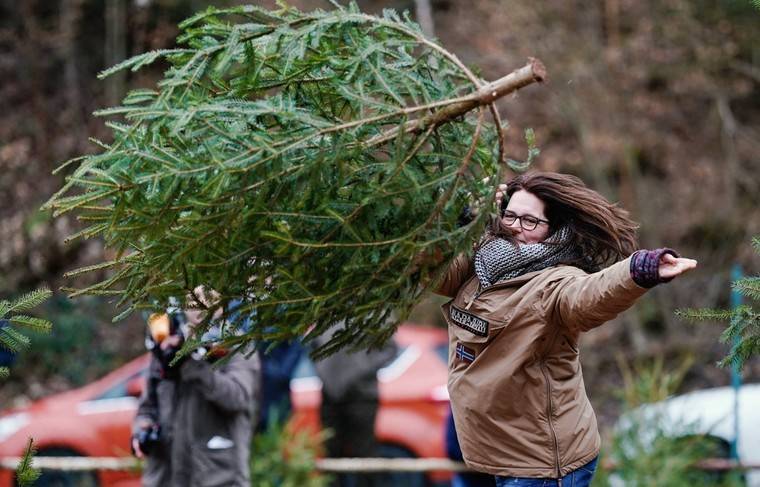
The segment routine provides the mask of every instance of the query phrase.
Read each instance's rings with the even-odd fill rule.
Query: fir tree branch
[[[29,338],[9,326],[0,328],[0,344],[8,350],[14,352],[18,352],[28,348],[30,342]]]
[[[732,284],[732,288],[741,294],[756,300],[760,300],[760,277],[748,277],[739,280]]]
[[[11,309],[11,303],[8,301],[4,300],[0,300],[0,321]]]
[[[731,366],[741,368],[754,356],[760,354],[760,314],[750,305],[742,305],[729,310],[718,310],[700,309],[678,310],[675,314],[694,321],[699,320],[708,320],[729,321],[729,324],[722,333],[720,339],[722,343],[731,343],[731,348],[725,358],[720,361],[718,365],[722,367]],[[744,277],[732,283],[732,288],[736,291],[756,300],[760,294],[758,289],[759,277]],[[756,251],[760,253],[759,239],[755,237],[752,241]]]
[[[734,312],[729,310],[711,309],[682,309],[680,310],[676,310],[675,314],[680,317],[690,320],[699,321],[707,321],[711,320],[716,321],[724,321],[729,320],[734,316]]]
[[[16,471],[16,478],[19,485],[24,487],[33,485],[41,475],[41,471],[33,467],[33,458],[36,453],[36,448],[33,443],[33,439],[29,437],[29,440]]]
[[[0,319],[8,313],[23,311],[27,311],[38,306],[51,297],[53,293],[48,289],[42,288],[26,294],[18,298],[8,307],[7,311],[0,313]]]
[[[9,322],[29,328],[30,328],[38,332],[44,332],[46,333],[50,331],[52,327],[52,323],[47,320],[24,315],[17,315],[9,318]]]

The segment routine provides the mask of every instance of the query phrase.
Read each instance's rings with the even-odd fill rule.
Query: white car
[[[674,437],[681,437],[701,434],[719,439],[726,447],[726,457],[728,457],[728,447],[738,435],[737,454],[740,462],[744,464],[760,465],[760,384],[746,384],[739,388],[738,393],[731,387],[724,387],[700,390],[670,398],[659,403],[644,405],[633,413],[644,419],[657,417],[662,433]],[[747,487],[760,487],[760,469],[746,470],[745,478]],[[626,428],[631,422],[634,415],[625,415],[618,423],[618,428]],[[639,438],[646,443],[646,438]]]

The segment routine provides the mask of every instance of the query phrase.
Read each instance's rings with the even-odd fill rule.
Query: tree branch
[[[490,105],[496,100],[519,89],[536,82],[542,82],[546,80],[547,74],[544,66],[539,59],[530,58],[528,64],[493,82],[486,84],[463,100],[447,106],[425,117],[407,122],[402,129],[405,133],[420,133],[430,127],[435,127],[461,116],[479,106]],[[399,132],[400,128],[395,128],[385,133],[369,139],[364,145],[373,146],[395,138]]]

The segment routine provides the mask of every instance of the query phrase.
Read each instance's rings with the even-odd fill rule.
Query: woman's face
[[[530,227],[527,221],[523,222],[520,218],[515,219],[509,226],[516,232],[515,237],[518,242],[522,244],[529,244],[542,242],[549,235],[549,226],[546,222],[545,209],[545,203],[529,191],[519,190],[513,193],[509,201],[505,213],[510,212],[518,217],[523,217],[529,216],[542,221],[532,230],[525,230],[523,226]],[[503,217],[503,224],[507,223]]]

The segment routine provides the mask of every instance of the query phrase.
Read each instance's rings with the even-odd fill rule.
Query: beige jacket
[[[558,478],[589,462],[599,453],[600,442],[595,415],[586,395],[579,358],[578,343],[580,333],[601,325],[629,307],[647,291],[630,279],[629,258],[592,275],[572,266],[557,266],[526,274],[482,290],[474,273],[471,259],[460,255],[448,269],[438,293],[454,298],[442,307],[449,329],[449,371],[448,388],[459,440],[466,464],[476,470],[502,476]]]

